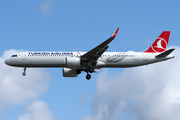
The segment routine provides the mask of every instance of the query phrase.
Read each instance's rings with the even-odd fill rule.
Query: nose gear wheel
[[[26,67],[24,67],[24,72],[22,74],[24,77],[26,74]]]

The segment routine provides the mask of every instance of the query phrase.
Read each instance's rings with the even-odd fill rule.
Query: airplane
[[[98,46],[87,52],[35,52],[27,51],[12,55],[11,57],[5,60],[5,64],[16,67],[23,67],[24,69],[23,73],[22,74],[24,77],[26,74],[26,68],[39,67],[49,68],[50,67],[61,67],[63,72],[63,77],[76,77],[83,71],[87,73],[86,78],[88,81],[91,77],[90,73],[96,73],[99,69],[104,68],[119,68],[134,67],[139,66],[146,65],[167,60],[175,57],[173,56],[175,55],[169,54],[175,49],[171,49],[167,50],[168,40],[169,42],[170,31],[163,31],[162,33],[150,47],[146,51],[142,52],[136,52],[132,51],[124,52],[106,52],[109,46],[108,45],[116,36],[118,32],[119,28],[117,28],[117,29],[111,37],[100,44]]]

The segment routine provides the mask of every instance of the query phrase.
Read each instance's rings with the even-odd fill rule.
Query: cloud
[[[47,15],[51,15],[50,14],[53,8],[53,6],[51,2],[47,1],[48,2],[44,2],[41,6],[40,8],[41,12],[42,12]]]
[[[134,68],[124,69],[122,73],[116,73],[110,74],[107,69],[103,70],[97,79],[96,86],[95,94],[94,98],[92,102],[93,116],[88,115],[83,118],[83,120],[119,120],[123,119],[130,120],[170,120],[168,119],[177,120],[180,118],[180,73],[179,75],[180,67],[180,47],[176,47],[176,49],[173,53],[175,56],[175,58],[170,60],[159,63],[156,63],[151,65],[138,67]]]
[[[17,120],[52,120],[54,119],[52,111],[51,112],[48,108],[47,102],[46,104],[44,101],[37,101],[33,103],[28,107],[28,113],[25,114],[20,116]]]
[[[14,50],[7,50],[9,51],[5,51],[2,57],[0,57],[0,95],[1,95],[0,100],[0,104],[21,104],[25,102],[26,100],[36,98],[39,94],[44,92],[47,91],[48,87],[48,85],[47,83],[50,79],[50,74],[47,70],[43,69],[28,69],[27,67],[27,76],[22,76],[23,68],[17,68],[8,66],[4,64],[5,59],[9,57],[13,54],[18,52],[20,51]]]
[[[41,113],[44,112],[44,114],[50,115],[51,113],[48,109],[47,105],[44,101],[36,102],[37,97],[44,93],[48,90],[48,83],[51,77],[50,73],[46,70],[48,69],[42,69],[34,68],[36,69],[31,68],[27,68],[26,73],[27,71],[27,75],[25,76],[26,77],[22,76],[23,68],[12,67],[5,65],[4,61],[12,55],[19,52],[21,52],[24,50],[15,50],[11,49],[13,50],[8,50],[3,53],[3,56],[0,56],[0,97],[0,110],[3,111],[3,105],[10,105],[8,106],[15,105],[33,104],[27,109],[30,111],[30,114],[26,115],[23,116],[33,117],[36,113],[35,109],[39,110]],[[21,115],[21,117],[19,119],[23,117]],[[43,108],[44,110],[44,111],[42,110]]]

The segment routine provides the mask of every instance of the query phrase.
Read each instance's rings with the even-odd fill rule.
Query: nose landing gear
[[[24,67],[24,72],[22,74],[24,77],[26,74],[26,67]]]

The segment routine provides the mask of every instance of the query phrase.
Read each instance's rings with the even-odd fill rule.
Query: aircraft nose
[[[9,58],[5,60],[5,63],[6,65],[10,65],[11,64],[11,60]]]

